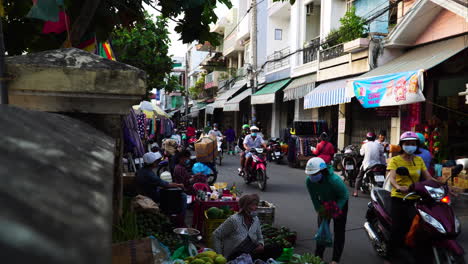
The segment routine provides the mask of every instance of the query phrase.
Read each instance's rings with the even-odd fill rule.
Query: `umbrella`
[[[164,117],[169,118],[169,116],[167,113],[154,103],[146,101],[143,101],[139,104],[141,105],[134,105],[132,109],[144,111],[143,112],[147,117],[148,118],[152,118],[155,113],[157,117]]]

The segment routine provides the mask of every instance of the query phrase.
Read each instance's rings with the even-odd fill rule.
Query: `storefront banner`
[[[402,105],[425,101],[425,98],[422,92],[423,88],[423,70],[413,71],[397,73],[357,80],[352,81],[352,86],[355,96],[364,108],[369,108],[385,106]]]

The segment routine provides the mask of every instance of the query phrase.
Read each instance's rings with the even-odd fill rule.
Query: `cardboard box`
[[[212,136],[207,136],[199,139],[194,145],[195,145],[195,150],[198,163],[199,162],[213,162],[215,158],[216,158],[218,154],[217,145],[217,141],[216,137]]]
[[[112,247],[112,264],[154,264],[154,260],[152,251],[151,238],[145,238],[138,240],[133,240],[121,243],[113,244]]]
[[[446,167],[442,168],[442,175],[441,177],[443,181],[445,181],[451,177],[452,173],[452,168],[450,167]]]

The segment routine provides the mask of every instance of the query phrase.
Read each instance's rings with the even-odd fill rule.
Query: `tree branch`
[[[80,14],[75,21],[72,26],[71,35],[71,40],[72,46],[77,46],[86,32],[90,24],[101,1],[102,0],[86,0],[81,9]]]

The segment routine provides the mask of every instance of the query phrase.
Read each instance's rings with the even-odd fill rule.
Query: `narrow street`
[[[276,205],[275,218],[275,225],[284,225],[298,232],[298,241],[295,250],[296,253],[314,253],[315,247],[315,242],[313,238],[317,229],[316,216],[314,209],[305,185],[305,175],[302,169],[297,169],[291,168],[284,164],[279,165],[271,163],[268,164],[267,172],[269,177],[267,188],[265,192],[261,192],[254,183],[247,186],[237,174],[237,169],[239,166],[237,156],[225,156],[223,160],[222,166],[218,166],[220,173],[218,180],[230,183],[235,183],[243,193],[255,193],[259,194],[261,199],[274,203]],[[358,198],[350,197],[347,225],[346,242],[344,251],[341,263],[383,263],[382,259],[378,257],[372,248],[365,232],[362,227],[369,199],[368,195],[362,195]],[[462,214],[458,213],[463,226],[468,226],[468,210],[463,210]],[[462,245],[466,250],[468,247],[468,234],[462,232],[458,240],[462,243]],[[325,260],[330,261],[332,249],[327,249]]]

